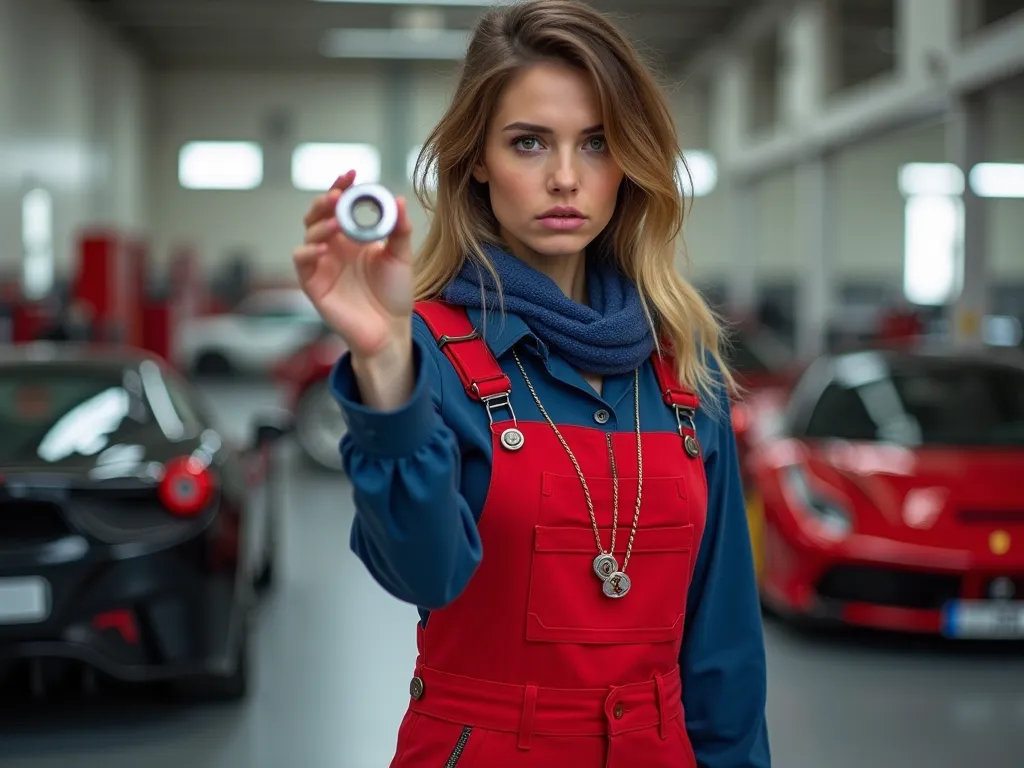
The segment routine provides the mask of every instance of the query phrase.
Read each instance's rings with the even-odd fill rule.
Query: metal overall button
[[[413,677],[410,683],[409,690],[412,700],[417,700],[421,699],[425,691],[424,681],[419,677]]]
[[[700,447],[696,439],[691,435],[687,434],[684,438],[684,447],[687,454],[690,458],[697,458],[700,454]]]

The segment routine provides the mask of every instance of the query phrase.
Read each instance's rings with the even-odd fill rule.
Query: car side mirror
[[[283,412],[279,414],[264,414],[256,419],[253,429],[252,446],[257,448],[271,444],[293,432],[294,428],[293,418]]]

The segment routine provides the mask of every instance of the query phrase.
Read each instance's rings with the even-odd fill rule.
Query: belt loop
[[[669,737],[669,719],[668,715],[669,709],[669,705],[666,699],[666,683],[663,677],[659,675],[655,677],[658,700],[659,716],[660,736],[663,741]]]
[[[518,747],[523,750],[529,750],[531,745],[531,741],[536,708],[536,702],[539,688],[535,685],[526,685],[525,690],[519,736]]]

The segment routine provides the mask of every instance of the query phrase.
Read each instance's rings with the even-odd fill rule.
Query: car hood
[[[807,447],[807,465],[812,475],[839,493],[854,511],[856,529],[861,533],[882,535],[917,543],[955,543],[956,537],[970,531],[1008,527],[1024,529],[1024,449],[954,448],[909,448],[860,443],[835,443]]]

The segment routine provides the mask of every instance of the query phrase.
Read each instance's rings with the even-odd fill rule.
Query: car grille
[[[868,566],[847,565],[835,567],[829,570],[818,583],[817,590],[821,598],[851,602],[861,602],[892,607],[931,610],[940,609],[947,601],[958,598],[960,592],[961,580],[959,576],[925,573]]]
[[[974,509],[961,509],[956,512],[956,519],[960,522],[967,524],[993,524],[1024,523],[1024,510],[996,510]]]
[[[0,547],[32,545],[51,541],[62,538],[70,532],[63,516],[59,505],[50,502],[30,500],[2,500],[0,504]]]

